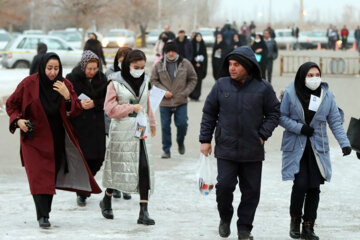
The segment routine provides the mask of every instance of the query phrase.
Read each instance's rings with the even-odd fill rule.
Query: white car
[[[147,44],[151,45],[155,45],[158,39],[159,39],[159,35],[165,30],[159,29],[155,29],[153,30],[146,35],[147,39]]]
[[[11,39],[11,38],[7,31],[6,31],[2,29],[0,29],[0,50],[3,50],[8,43]]]
[[[328,38],[326,35],[326,30],[312,30],[314,31],[306,32],[300,32],[299,36],[299,40],[300,48],[303,49],[313,49],[317,48],[319,43],[321,43],[320,44],[322,48],[326,48],[328,45]]]
[[[81,33],[75,30],[74,31],[68,30],[52,30],[54,31],[50,31],[48,34],[52,36],[56,36],[63,39],[65,41],[74,49],[80,49],[81,47]]]
[[[296,39],[293,35],[292,37],[292,30],[290,29],[276,29],[275,32],[276,36],[275,40],[279,49],[286,49],[287,47],[291,48],[292,47],[296,44]]]
[[[30,30],[26,30],[22,33],[24,34],[29,35],[43,35],[45,34],[44,31],[40,30],[35,30],[31,29]]]
[[[102,40],[102,46],[104,47],[111,48],[115,48],[127,46],[134,47],[135,45],[135,36],[134,32],[126,29],[111,29],[105,36]]]
[[[213,46],[213,45],[215,41],[215,37],[214,35],[215,29],[209,28],[200,28],[197,32],[201,33],[201,34],[206,46]]]
[[[15,39],[11,40],[8,44],[5,49],[6,53],[5,52],[3,56],[2,63],[3,67],[10,68],[29,68],[32,61],[37,52],[36,53],[37,44],[40,42],[47,44],[48,52],[54,52],[58,54],[61,60],[63,66],[68,66],[73,67],[80,61],[82,54],[82,50],[73,50],[65,41],[60,38],[54,36],[44,35],[21,35]]]

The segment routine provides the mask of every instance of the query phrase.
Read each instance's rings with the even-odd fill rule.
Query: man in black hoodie
[[[215,127],[215,155],[217,159],[218,173],[216,188],[216,197],[220,218],[219,233],[221,237],[228,237],[230,233],[230,225],[233,213],[232,203],[233,199],[233,193],[239,180],[242,195],[241,202],[238,208],[238,219],[237,223],[238,239],[245,240],[253,239],[251,232],[256,209],[259,203],[261,182],[262,162],[265,158],[264,153],[264,142],[271,136],[274,129],[278,126],[280,115],[280,104],[270,83],[261,78],[261,71],[251,48],[244,46],[232,51],[225,59],[223,70],[224,77],[220,78],[215,84],[207,98],[204,106],[200,132],[201,152],[206,156],[212,153],[211,143]]]
[[[29,75],[31,75],[38,72],[39,70],[39,66],[41,62],[41,59],[44,54],[46,54],[47,50],[47,45],[44,43],[39,42],[37,45],[37,54],[33,59],[30,68]]]
[[[190,40],[188,40],[184,30],[180,30],[178,33],[178,37],[175,40],[176,45],[179,52],[179,55],[191,61],[193,60],[193,48]]]

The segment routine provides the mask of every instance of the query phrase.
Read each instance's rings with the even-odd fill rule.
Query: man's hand
[[[173,97],[173,95],[170,91],[166,91],[165,96],[166,99],[169,99]]]
[[[201,146],[200,150],[202,154],[203,153],[207,158],[210,154],[211,156],[212,148],[210,143],[209,143],[202,143]]]

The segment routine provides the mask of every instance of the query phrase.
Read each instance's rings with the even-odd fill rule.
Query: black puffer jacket
[[[213,87],[205,102],[202,120],[199,140],[203,143],[211,143],[214,130],[216,127],[215,136],[215,157],[217,158],[241,162],[245,162],[260,161],[264,160],[264,147],[260,142],[260,137],[265,141],[271,136],[274,129],[278,126],[280,115],[280,104],[271,85],[261,78],[260,68],[251,49],[245,46],[236,49],[229,54],[226,58],[223,68],[228,70],[228,56],[235,54],[240,55],[248,59],[254,64],[255,68],[250,76],[241,87],[228,76],[219,79]]]

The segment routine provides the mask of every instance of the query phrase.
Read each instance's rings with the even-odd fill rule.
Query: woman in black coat
[[[268,50],[265,42],[262,35],[258,34],[256,34],[255,39],[251,47],[255,54],[257,60],[260,66],[262,73],[262,78],[265,78],[265,73],[267,64],[267,60]]]
[[[193,100],[198,101],[200,97],[201,93],[201,89],[202,81],[206,76],[207,72],[207,54],[205,42],[204,42],[201,34],[200,33],[196,33],[195,37],[192,41],[194,54],[193,53],[193,58],[192,63],[197,74],[198,79],[197,84],[195,88],[191,94],[188,96]]]
[[[97,55],[100,61],[99,66],[99,70],[102,71],[103,71],[103,65],[107,66],[106,65],[106,60],[104,56],[103,48],[100,41],[95,38],[95,39],[90,38],[85,44],[84,48],[84,52],[85,50],[89,50],[91,51]]]
[[[225,56],[225,51],[226,47],[222,37],[222,34],[220,33],[219,32],[216,36],[216,40],[214,46],[213,45],[212,62],[213,76],[215,80],[219,79],[221,76],[221,70]]]
[[[73,69],[71,73],[66,76],[67,79],[71,81],[78,96],[82,95],[86,95],[88,99],[81,98],[81,103],[83,110],[82,114],[72,119],[72,123],[78,135],[79,143],[90,170],[94,176],[101,167],[104,160],[106,144],[104,113],[104,103],[107,87],[107,78],[99,69],[99,58],[93,52],[86,50],[83,54],[80,64]],[[79,206],[86,206],[86,199],[89,195],[78,193],[77,202]]]
[[[47,50],[47,45],[44,43],[39,42],[37,46],[37,54],[33,59],[30,68],[29,75],[31,75],[38,72],[41,61],[42,56],[46,54]]]

